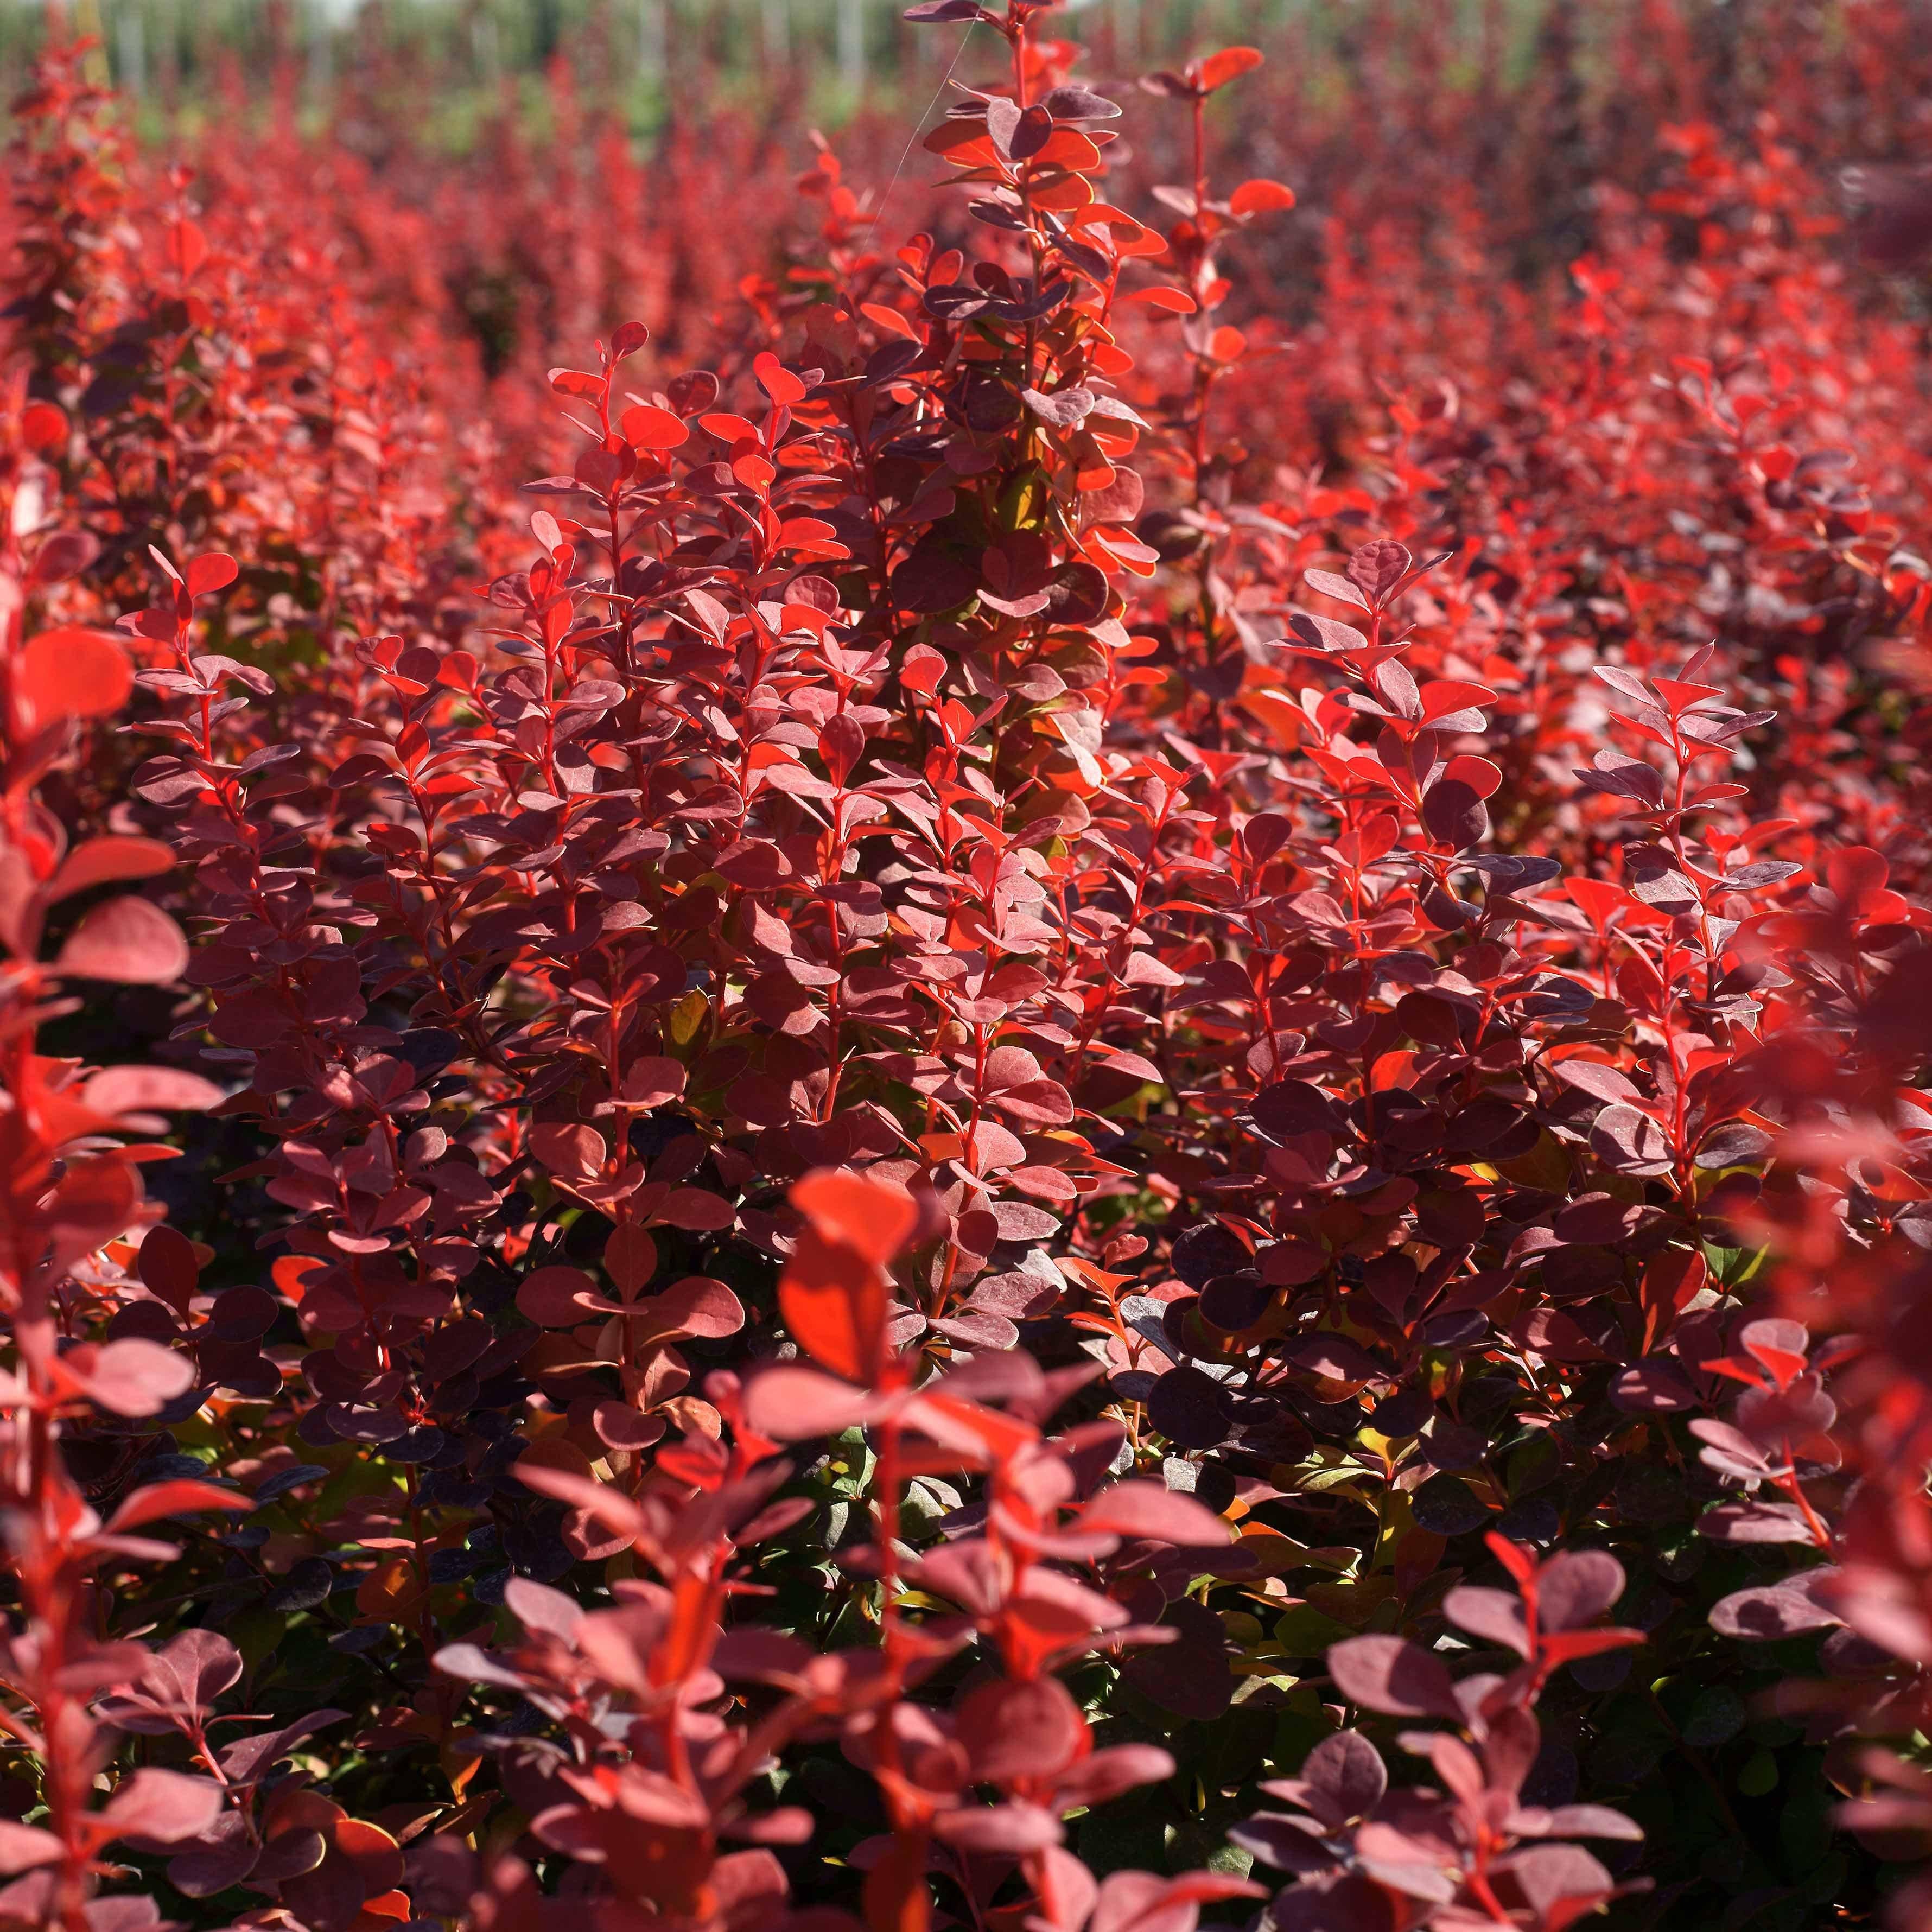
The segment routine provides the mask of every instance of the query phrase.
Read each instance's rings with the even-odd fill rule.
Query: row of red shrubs
[[[1129,213],[1108,158],[1124,104],[1082,82],[1034,1],[927,0],[911,16],[1005,40],[1007,70],[956,94],[926,145],[966,188],[962,206],[902,244],[824,151],[802,182],[815,232],[702,320],[718,370],[666,364],[630,321],[548,381],[571,440],[520,490],[502,455],[544,442],[355,232],[329,169],[230,156],[220,196],[132,148],[70,52],[20,105],[0,442],[5,1367],[3,1925],[727,1932],[1082,1932],[1516,1928],[1932,1923],[1929,1682],[1932,950],[1923,766],[1932,640],[1922,333],[1838,250],[1796,151],[1678,127],[1654,195],[1616,196],[1562,303],[1497,283],[1478,311],[1386,226],[1337,246],[1306,332],[1227,320],[1290,189],[1215,166],[1205,106],[1262,61],[1232,47],[1144,83],[1186,130],[1190,176]],[[1308,439],[1324,394],[1351,425],[1324,458]]]

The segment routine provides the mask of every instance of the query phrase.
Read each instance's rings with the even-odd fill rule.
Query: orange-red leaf
[[[1295,206],[1295,197],[1292,190],[1282,183],[1264,178],[1255,178],[1242,184],[1229,198],[1229,208],[1235,216],[1245,219],[1260,214],[1286,211]]]
[[[882,1266],[897,1254],[916,1228],[920,1214],[916,1204],[902,1188],[847,1169],[820,1169],[804,1176],[790,1190],[791,1202],[820,1234],[853,1248],[875,1265]]]
[[[1174,314],[1192,314],[1198,306],[1192,297],[1180,289],[1164,285],[1159,285],[1124,296],[1122,300]]]
[[[238,566],[234,557],[224,552],[209,552],[197,556],[190,561],[186,575],[186,585],[191,595],[198,596],[217,591],[234,582],[238,575]]]
[[[133,669],[120,640],[104,632],[76,627],[63,627],[43,632],[28,641],[22,654],[15,689],[31,708],[35,723],[44,724],[63,717],[88,717],[112,714],[124,706],[133,690]]]
[[[670,411],[651,404],[637,404],[626,409],[620,417],[620,427],[623,436],[634,448],[660,450],[676,448],[688,440],[689,430],[683,422]]]
[[[1201,60],[1196,70],[1197,85],[1202,92],[1211,93],[1261,65],[1264,59],[1262,52],[1251,46],[1239,46],[1222,50]]]

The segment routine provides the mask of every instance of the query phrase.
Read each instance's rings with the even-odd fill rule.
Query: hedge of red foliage
[[[1034,1],[928,0],[913,16],[1005,37],[1010,72],[955,102],[926,144],[967,185],[964,211],[900,246],[822,154],[804,180],[818,238],[780,274],[749,262],[715,372],[653,362],[634,322],[552,376],[571,454],[519,496],[437,326],[266,159],[262,194],[198,208],[194,181],[131,152],[68,54],[20,105],[0,442],[5,1370],[4,1926],[635,1932],[1170,1932],[1509,1927],[1931,1924],[1930,1844],[1932,949],[1923,767],[1932,634],[1921,343],[1846,274],[1792,153],[1681,127],[1658,196],[1616,207],[1553,315],[1446,272],[1402,302],[1399,234],[1340,250],[1302,348],[1225,322],[1235,247],[1293,197],[1216,171],[1202,106],[1260,60],[1234,47],[1144,83],[1192,140],[1192,174],[1136,218],[1106,195],[1118,104],[1078,81]],[[1346,403],[1358,446],[1324,467],[1306,430],[1319,398]]]

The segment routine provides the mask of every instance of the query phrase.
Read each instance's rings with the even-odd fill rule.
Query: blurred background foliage
[[[311,129],[331,122],[349,103],[409,104],[424,139],[461,148],[508,102],[541,127],[552,112],[554,69],[561,62],[584,98],[646,136],[678,117],[730,108],[836,128],[868,113],[898,115],[929,100],[957,46],[957,33],[922,32],[901,20],[901,0],[0,0],[0,80],[16,87],[50,28],[99,35],[102,75],[133,98],[150,134],[214,116],[294,110]],[[1900,12],[1922,61],[1929,17],[1923,4],[1895,8],[1874,0],[1072,0],[1054,15],[1054,32],[1084,44],[1093,76],[1132,76],[1214,44],[1250,41],[1270,54],[1270,83],[1228,100],[1228,112],[1320,123],[1369,104],[1389,88],[1460,95],[1487,86],[1517,102],[1559,92],[1581,117],[1617,118],[1627,109],[1633,56],[1666,92],[1694,70],[1718,84],[1731,112],[1744,118],[1786,96],[1794,67],[1838,76],[1822,93],[1850,103],[1866,92],[1876,16]],[[1907,130],[1880,128],[1880,144],[1896,148]]]

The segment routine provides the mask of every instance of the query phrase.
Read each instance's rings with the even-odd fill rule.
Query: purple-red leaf
[[[1439,1660],[1408,1641],[1389,1636],[1364,1636],[1331,1645],[1327,1654],[1328,1670],[1341,1694],[1351,1702],[1386,1714],[1412,1716],[1435,1715],[1460,1720],[1461,1713],[1450,1673]]]

